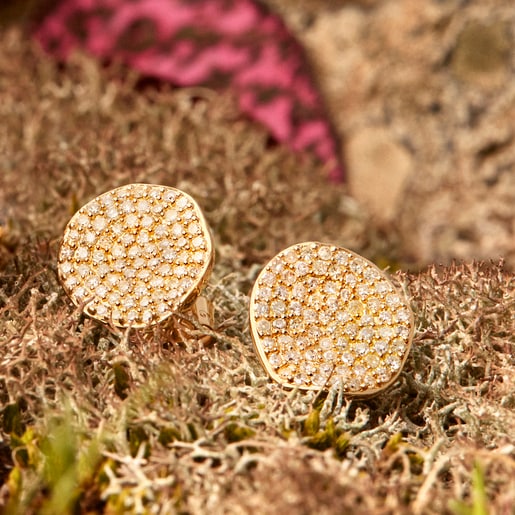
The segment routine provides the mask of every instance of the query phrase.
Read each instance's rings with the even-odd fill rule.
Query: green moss
[[[472,471],[472,478],[471,505],[461,500],[451,500],[449,503],[449,507],[455,515],[488,515],[490,511],[488,504],[488,499],[485,484],[485,477],[483,468],[479,462],[476,462]]]
[[[403,441],[403,437],[402,433],[395,433],[390,437],[385,446],[385,447],[384,451],[388,454],[392,454],[396,452],[399,448]]]
[[[225,426],[224,431],[224,435],[226,440],[230,443],[239,442],[244,440],[249,439],[255,436],[255,431],[250,428],[237,423],[230,423]]]
[[[130,386],[130,375],[128,370],[126,364],[120,363],[113,364],[114,384],[114,388],[115,392],[120,398],[124,399],[127,397]]]
[[[139,425],[135,425],[128,428],[127,432],[127,436],[129,445],[130,452],[133,457],[137,455],[142,445],[145,445],[144,456],[147,457],[151,454],[151,450],[149,447],[149,436],[143,427]]]
[[[310,412],[308,416],[305,420],[303,430],[304,435],[309,436],[314,436],[319,431],[320,425],[320,414],[319,410],[315,409]]]
[[[8,479],[9,499],[6,513],[38,513],[52,515],[58,513],[66,515],[77,511],[85,491],[96,482],[96,476],[101,458],[99,441],[95,438],[90,439],[84,435],[82,428],[78,427],[70,411],[52,416],[45,427],[37,434],[31,427],[19,438],[13,438],[11,443],[15,452],[15,465]]]
[[[166,446],[173,442],[182,440],[180,431],[173,427],[167,426],[169,427],[164,427],[159,430],[158,440],[161,445]]]
[[[334,420],[331,418],[327,420],[324,428],[319,429],[319,419],[317,431],[313,433],[307,441],[307,445],[312,448],[322,451],[333,448],[336,457],[342,458],[350,442],[349,435],[340,429],[335,425]],[[310,424],[310,431],[314,431],[317,426],[316,422]]]
[[[2,410],[2,428],[4,432],[16,435],[22,435],[25,430],[25,426],[22,421],[20,405],[20,401],[15,403],[9,404]]]

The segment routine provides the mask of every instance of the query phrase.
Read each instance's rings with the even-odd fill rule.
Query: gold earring
[[[263,366],[272,379],[284,386],[309,390],[318,390],[339,381],[347,395],[366,396],[375,394],[392,384],[400,373],[409,352],[413,335],[413,313],[404,295],[396,289],[383,272],[368,260],[344,248],[317,242],[307,242],[294,245],[282,251],[268,262],[258,276],[253,288],[250,301],[250,328],[255,349]]]
[[[105,323],[120,327],[142,328],[163,321],[171,315],[191,306],[208,280],[214,261],[213,245],[209,229],[200,208],[191,196],[175,188],[149,184],[129,184],[101,194],[77,211],[66,226],[58,257],[58,273],[64,289],[75,305],[82,307],[86,314]],[[204,306],[201,313],[205,314],[210,310]]]

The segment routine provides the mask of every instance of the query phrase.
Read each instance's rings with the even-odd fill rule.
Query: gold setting
[[[413,335],[413,314],[405,296],[396,289],[383,272],[368,260],[346,249],[318,242],[305,242],[289,247],[270,260],[259,274],[252,291],[250,302],[250,321],[252,337],[257,354],[269,375],[283,386],[315,391],[339,381],[347,394],[362,396],[373,395],[390,385],[398,376],[408,355]]]
[[[192,303],[209,277],[213,265],[214,253],[210,232],[200,209],[192,197],[174,187],[146,184],[130,184],[107,192],[92,200],[75,213],[65,230],[58,260],[58,274],[65,290],[73,302],[92,317],[115,326],[141,328],[160,322]]]

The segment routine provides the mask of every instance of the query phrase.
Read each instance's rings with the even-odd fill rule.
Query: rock
[[[349,184],[350,190],[357,200],[366,206],[370,213],[380,221],[390,221],[395,215],[398,206],[401,201],[403,192],[407,179],[413,171],[413,165],[411,157],[404,147],[393,139],[392,135],[385,129],[373,127],[363,129],[349,139],[346,147],[346,151],[349,173]]]

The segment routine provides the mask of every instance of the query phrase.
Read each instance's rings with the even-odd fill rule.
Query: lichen
[[[248,327],[248,293],[263,263],[291,242],[314,239],[333,242],[366,254],[393,256],[379,229],[360,212],[341,188],[327,185],[316,165],[267,144],[265,133],[236,115],[231,99],[208,91],[134,90],[134,78],[114,68],[101,69],[94,62],[79,55],[63,70],[41,55],[14,30],[0,34],[0,94],[3,188],[18,240],[0,269],[0,396],[2,403],[0,441],[0,504],[11,513],[179,513],[385,513],[385,498],[392,513],[444,513],[451,505],[457,510],[486,505],[492,513],[507,513],[515,503],[513,428],[515,278],[502,262],[470,262],[393,273],[393,281],[408,294],[417,319],[413,346],[400,378],[388,390],[369,400],[348,399],[337,387],[321,392],[288,391],[269,381],[252,348]],[[214,234],[217,258],[212,280],[204,294],[215,303],[215,326],[211,330],[190,324],[179,334],[170,323],[139,331],[108,328],[83,315],[66,297],[55,272],[60,233],[77,206],[120,183],[143,181],[172,184],[191,193],[201,205]]]

